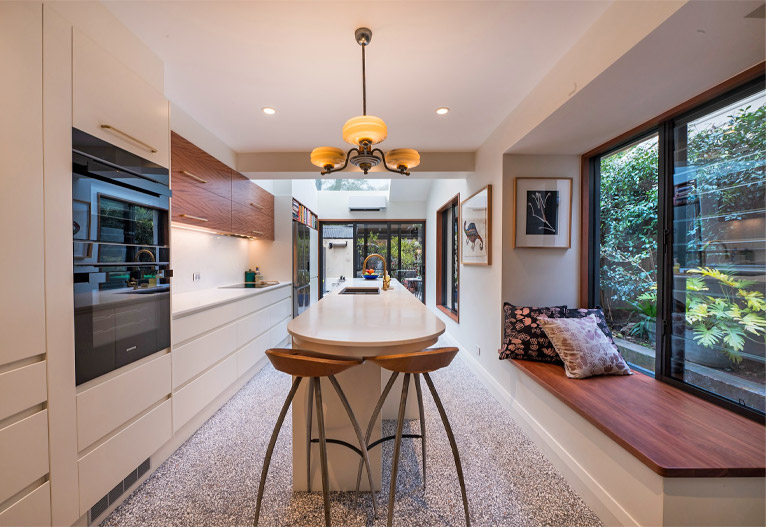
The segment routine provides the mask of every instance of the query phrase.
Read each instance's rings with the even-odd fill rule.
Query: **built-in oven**
[[[73,128],[73,164],[72,187],[75,353],[76,383],[80,384],[166,348],[170,347],[170,299],[169,196],[169,173],[167,169]]]

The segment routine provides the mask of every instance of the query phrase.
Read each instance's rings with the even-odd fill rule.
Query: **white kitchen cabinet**
[[[80,491],[80,513],[83,514],[140,464],[154,453],[172,437],[171,418],[171,404],[169,400],[154,408],[81,458],[78,463]]]
[[[171,356],[166,353],[146,362],[140,361],[129,365],[123,373],[91,386],[77,395],[77,408],[78,450],[82,451],[93,443],[115,430],[156,403],[169,395],[171,390]]]
[[[45,353],[44,270],[44,230],[42,113],[42,3],[18,2],[0,2],[0,63],[4,72],[5,82],[0,83],[0,179],[2,183],[3,200],[0,209],[0,239],[3,243],[3,256],[0,260],[0,276],[4,277],[2,288],[2,310],[0,314],[0,334],[2,338],[0,349],[0,366]]]
[[[46,360],[10,370],[0,374],[0,422],[8,417],[46,401],[47,397],[46,374]]]
[[[50,482],[46,482],[36,488],[12,504],[0,513],[0,527],[38,527],[51,524],[51,513]]]
[[[169,104],[165,97],[137,74],[118,60],[110,55],[76,28],[73,35],[73,126],[88,133],[165,167],[170,167]]]
[[[48,473],[48,426],[47,411],[43,410],[1,429],[0,430],[0,475],[0,504]]]
[[[289,283],[284,286],[262,291],[223,303],[214,303],[209,307],[175,315],[173,322],[173,392],[172,397],[174,434],[178,431],[237,381],[249,373],[259,362],[263,363],[266,349],[285,342],[287,335],[287,323],[291,317],[291,288]]]

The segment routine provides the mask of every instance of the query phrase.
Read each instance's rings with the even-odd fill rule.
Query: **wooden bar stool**
[[[334,376],[339,373],[364,362],[361,358],[338,356],[303,350],[289,349],[268,349],[266,354],[275,369],[295,377],[290,391],[283,405],[267,449],[258,490],[254,525],[257,526],[259,518],[265,484],[274,447],[287,412],[303,378],[307,376],[310,380],[307,419],[307,472],[310,473],[311,417],[312,396],[315,396],[320,450],[322,485],[326,526],[331,526],[326,443],[330,442],[344,445],[359,454],[368,472],[374,513],[377,518],[377,510],[366,444],[362,436],[361,430],[345,395]],[[360,449],[342,441],[327,439],[325,435],[324,418],[320,378],[328,377],[347,413],[359,441]],[[310,492],[310,476],[308,489]]]
[[[459,348],[449,347],[402,354],[368,357],[364,359],[374,362],[383,368],[393,372],[380,397],[374,410],[368,426],[364,442],[367,446],[368,450],[383,442],[394,439],[394,452],[392,464],[387,523],[388,527],[392,525],[401,438],[422,438],[423,484],[425,488],[425,467],[426,463],[425,446],[426,436],[420,374],[424,377],[438,410],[452,449],[463,501],[466,525],[470,527],[470,522],[467,498],[462,468],[455,439],[445,411],[431,379],[428,373],[448,366],[457,354]],[[369,443],[374,425],[385,401],[399,373],[404,373],[402,392],[399,408],[396,435],[382,438],[370,444]],[[402,433],[410,376],[414,376],[418,401],[421,435]],[[357,493],[360,484],[362,465],[360,462],[357,479]]]

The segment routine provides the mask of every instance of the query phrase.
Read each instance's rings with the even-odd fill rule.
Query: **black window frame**
[[[588,203],[587,248],[587,307],[594,308],[598,302],[600,286],[599,270],[600,254],[600,159],[654,135],[658,134],[658,181],[657,296],[657,309],[655,359],[655,372],[631,365],[632,368],[670,385],[761,423],[766,423],[766,414],[747,406],[680,380],[675,375],[683,372],[671,371],[671,367],[682,368],[683,364],[676,361],[672,364],[672,338],[671,321],[673,286],[673,216],[674,130],[677,124],[691,121],[760,91],[766,90],[766,76],[762,73],[756,77],[690,108],[664,118],[645,127],[628,138],[603,150],[588,155],[586,159]]]
[[[460,301],[460,275],[459,246],[460,238],[459,234],[460,224],[460,194],[457,194],[443,205],[436,213],[437,231],[436,257],[438,264],[436,270],[436,292],[435,305],[443,312],[459,323]],[[452,260],[452,277],[445,277],[444,271]],[[449,222],[447,212],[451,212],[452,223]],[[453,299],[449,304],[445,301],[449,298]],[[448,251],[444,249],[448,246],[452,248]],[[447,243],[448,239],[451,243]]]

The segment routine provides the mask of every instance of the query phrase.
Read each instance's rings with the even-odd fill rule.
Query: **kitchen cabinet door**
[[[232,172],[229,167],[184,138],[174,132],[171,132],[172,184],[173,191],[180,190],[189,191],[204,190],[218,195],[227,199],[232,199]]]
[[[231,200],[201,189],[190,189],[182,187],[173,189],[173,195],[171,199],[171,217],[172,221],[206,228],[218,232],[226,233],[231,232],[232,206]],[[175,187],[176,174],[173,174],[171,184]]]
[[[84,34],[74,29],[73,41],[73,126],[90,134],[116,145],[164,167],[169,167],[169,105],[164,96],[132,70],[110,55]]]
[[[250,205],[243,205],[236,202],[232,202],[232,233],[255,237],[259,239],[274,239],[274,228],[273,215],[270,217],[260,209]]]

